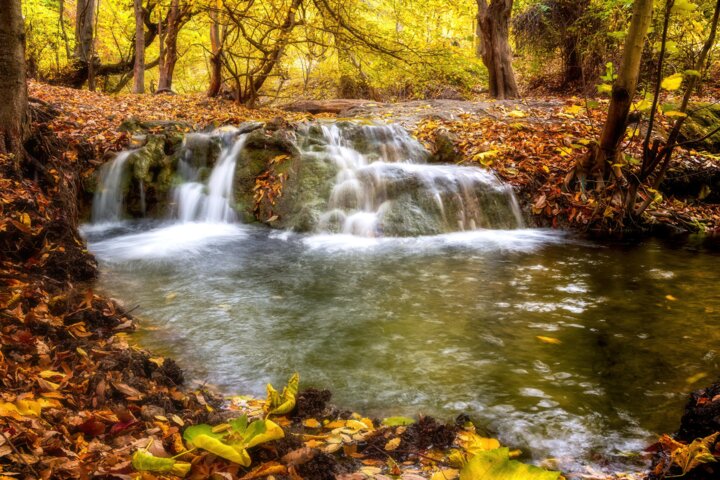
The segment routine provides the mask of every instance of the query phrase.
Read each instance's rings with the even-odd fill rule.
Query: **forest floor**
[[[271,109],[250,111],[233,103],[196,96],[110,96],[31,83],[35,135],[28,145],[29,157],[21,161],[0,155],[0,402],[0,478],[137,478],[159,478],[189,470],[188,478],[234,478],[379,479],[457,478],[463,462],[477,463],[489,451],[503,451],[502,465],[525,478],[558,478],[511,460],[495,439],[481,438],[465,418],[446,426],[426,417],[418,420],[396,419],[384,423],[331,407],[329,391],[306,390],[291,396],[294,408],[274,419],[285,431],[285,439],[252,449],[253,462],[247,469],[202,450],[188,449],[181,433],[188,424],[222,424],[242,413],[257,414],[268,408],[264,400],[224,399],[207,388],[193,390],[183,386],[183,374],[172,359],[157,357],[134,346],[127,334],[135,327],[133,316],[112,301],[92,292],[92,283],[98,269],[77,231],[81,178],[96,169],[110,153],[125,148],[130,138],[118,128],[125,119],[184,121],[189,131],[210,125],[235,124],[247,120],[269,120],[278,116],[297,122],[314,116]],[[541,105],[488,102],[473,112],[459,104],[427,107],[421,102],[376,113],[380,119],[405,123],[431,148],[438,140],[437,130],[451,132],[453,149],[468,161],[495,168],[501,176],[518,187],[543,224],[581,224],[587,205],[574,206],[557,184],[574,160],[574,139],[596,135],[602,112],[581,108],[578,99],[557,99]],[[673,208],[671,218],[678,214],[711,230],[718,227],[718,209],[675,200],[654,209]],[[720,396],[708,393],[693,398],[696,405],[706,408],[720,403]],[[170,461],[132,462],[132,454],[139,449]],[[684,445],[659,445],[668,451],[683,451]],[[632,478],[621,473],[613,478]]]

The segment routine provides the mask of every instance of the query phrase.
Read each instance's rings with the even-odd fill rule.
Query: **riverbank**
[[[226,402],[207,389],[183,390],[183,375],[172,360],[157,357],[133,347],[124,334],[133,328],[132,316],[110,300],[93,294],[89,286],[96,273],[96,266],[78,235],[76,206],[83,176],[89,175],[106,153],[122,149],[129,139],[116,129],[126,116],[139,116],[158,121],[175,114],[182,115],[191,129],[213,118],[212,109],[229,110],[223,121],[238,123],[261,115],[264,120],[281,114],[277,111],[252,112],[229,104],[162,97],[147,97],[148,102],[119,102],[124,107],[116,114],[99,94],[60,90],[34,85],[32,94],[59,108],[37,107],[35,129],[45,135],[36,136],[29,153],[48,162],[17,162],[7,157],[1,159],[3,216],[0,243],[5,254],[2,265],[3,418],[2,461],[5,474],[16,473],[28,478],[75,478],[93,475],[128,479],[132,474],[130,454],[144,445],[157,456],[183,454],[178,460],[190,461],[192,478],[206,478],[211,472],[234,477],[257,478],[272,474],[322,479],[347,474],[349,478],[382,478],[388,474],[404,473],[406,479],[427,478],[441,470],[458,470],[440,454],[454,442],[466,419],[446,427],[428,419],[409,425],[382,426],[377,422],[327,407],[328,392],[312,392],[299,396],[296,412],[277,423],[288,430],[286,440],[252,454],[268,469],[253,477],[250,471],[207,454],[185,453],[181,436],[185,426],[198,423],[220,424],[239,410],[225,410]],[[237,401],[234,407],[257,412],[262,403]],[[302,442],[293,441],[293,433],[303,435]],[[68,109],[59,100],[67,96]],[[519,178],[532,181],[529,172]],[[189,114],[199,108],[197,118]]]

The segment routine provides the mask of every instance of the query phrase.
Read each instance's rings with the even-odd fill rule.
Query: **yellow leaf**
[[[580,113],[584,110],[584,107],[580,105],[573,105],[564,109],[564,112],[570,115],[576,115]]]
[[[430,480],[454,480],[458,478],[459,474],[459,470],[453,469],[445,469],[434,472]]]
[[[551,337],[543,336],[536,336],[536,338],[542,342],[550,344],[559,344],[563,343],[559,339]]]
[[[683,118],[687,117],[687,114],[683,112],[677,111],[668,111],[663,113],[666,117],[677,118]]]
[[[65,377],[65,374],[55,371],[49,370],[45,370],[40,372],[39,376],[46,379],[54,377]]]
[[[480,452],[485,451],[492,450],[500,447],[500,442],[496,439],[482,437],[472,432],[464,432],[458,435],[458,444],[469,454],[474,455]]]
[[[311,418],[310,419],[306,419],[303,423],[304,426],[308,428],[321,428],[321,424],[317,419]]]
[[[507,116],[514,118],[523,118],[527,116],[528,115],[524,112],[520,110],[516,109],[511,111],[507,113]]]
[[[0,417],[8,417],[13,418],[16,420],[23,420],[23,417],[18,410],[18,409],[14,404],[10,403],[2,402],[4,403],[0,403]]]
[[[683,74],[677,73],[667,77],[663,79],[661,83],[661,87],[666,90],[671,91],[677,90],[681,86],[683,78]]]
[[[388,441],[384,447],[386,451],[392,451],[396,450],[399,446],[401,441],[401,439],[399,436]]]
[[[299,386],[299,377],[298,373],[294,373],[288,382],[287,386],[283,388],[282,394],[278,393],[271,384],[267,384],[267,401],[265,407],[268,414],[285,415],[294,409],[296,401],[296,396]]]
[[[672,452],[672,462],[681,468],[683,475],[694,469],[694,468],[703,463],[715,462],[716,460],[709,448],[714,443],[720,432],[715,433],[702,439],[696,439],[689,445],[679,448]]]
[[[140,471],[148,471],[160,473],[169,473],[177,476],[184,477],[191,470],[191,464],[187,462],[176,461],[172,458],[166,458],[156,457],[146,450],[137,450],[132,458],[132,465],[135,470]]]
[[[31,227],[31,220],[30,216],[26,213],[22,213],[20,216],[20,219],[23,224],[29,227]]]
[[[691,384],[695,383],[704,378],[707,377],[707,373],[702,372],[691,376],[686,379],[687,384]]]
[[[677,298],[672,295],[669,294],[665,296],[666,299],[670,301],[677,301]]]

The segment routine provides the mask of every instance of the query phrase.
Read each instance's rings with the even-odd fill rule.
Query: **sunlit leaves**
[[[191,464],[187,462],[177,461],[172,458],[167,458],[157,457],[153,455],[145,449],[140,449],[133,454],[132,463],[133,468],[138,471],[146,471],[160,473],[167,473],[178,476],[183,477],[190,471]]]
[[[673,91],[679,89],[682,83],[683,79],[683,75],[681,73],[677,73],[664,78],[661,83],[662,88],[669,91]]]
[[[413,424],[415,421],[414,419],[407,417],[402,417],[399,416],[395,417],[389,417],[382,420],[382,424],[386,426],[392,426],[390,427],[399,426],[404,426]]]
[[[557,480],[561,477],[559,472],[548,471],[542,468],[522,463],[510,458],[510,452],[508,448],[496,448],[496,449],[480,452],[472,456],[468,462],[460,472],[460,480]]]
[[[280,393],[270,384],[267,385],[267,399],[266,408],[268,415],[274,414],[279,415],[286,414],[294,409],[296,401],[296,396],[299,386],[299,377],[298,373],[294,373],[289,380],[287,386],[283,388],[282,393]]]
[[[695,11],[698,7],[697,5],[689,0],[675,0],[671,12],[672,14],[683,15],[687,15]]]
[[[205,450],[232,462],[248,467],[251,463],[251,459],[247,449],[257,445],[279,439],[284,437],[284,433],[281,427],[269,420],[257,420],[249,423],[246,416],[242,416],[227,423],[216,426],[202,424],[188,427],[183,434],[183,438],[192,446]]]

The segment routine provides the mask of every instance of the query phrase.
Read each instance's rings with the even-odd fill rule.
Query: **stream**
[[[174,191],[180,211],[163,220],[119,220],[118,192],[102,191],[95,196],[112,208],[111,213],[95,212],[101,220],[82,229],[100,263],[99,289],[124,303],[142,321],[136,340],[154,353],[174,357],[192,379],[217,385],[225,393],[264,396],[266,382],[281,386],[294,370],[300,373],[302,387],[330,388],[336,405],[375,416],[426,414],[451,422],[461,412],[470,415],[478,426],[537,462],[551,458],[566,472],[635,470],[645,464],[639,453],[661,433],[676,430],[689,391],[715,379],[720,363],[718,319],[720,315],[720,255],[700,240],[677,245],[654,240],[632,245],[601,246],[555,231],[524,228],[512,192],[475,167],[409,165],[401,159],[370,161],[355,154],[349,163],[348,146],[334,131],[328,157],[344,159],[322,218],[341,217],[340,231],[321,221],[313,232],[301,233],[240,223],[227,210],[233,190],[218,178],[218,170],[232,173],[228,158],[236,159],[247,138],[228,140],[205,187],[195,173]],[[410,179],[417,191],[403,200],[415,216],[431,216],[415,206],[427,204],[439,220],[431,225],[459,225],[458,231],[416,236],[382,236],[396,199],[389,182]],[[504,219],[498,227],[479,228],[488,218]],[[497,205],[508,204],[490,217],[487,204]],[[448,220],[449,212],[458,212],[465,223]],[[314,150],[312,159],[324,158],[326,150]],[[106,179],[106,184],[121,185],[117,179]]]

